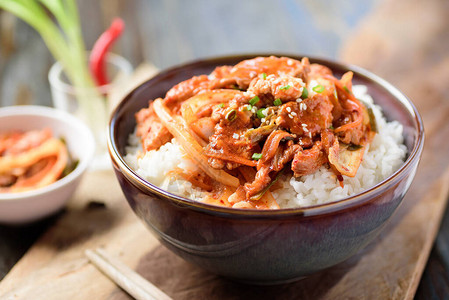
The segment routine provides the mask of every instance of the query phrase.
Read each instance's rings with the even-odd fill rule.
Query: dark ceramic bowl
[[[291,281],[334,265],[345,260],[367,245],[380,231],[401,202],[411,183],[416,171],[423,147],[424,134],[422,121],[415,107],[399,90],[380,78],[360,68],[319,59],[310,60],[330,67],[338,77],[348,70],[354,71],[354,84],[364,84],[377,103],[382,107],[388,120],[398,120],[404,127],[404,137],[408,152],[407,159],[401,168],[385,180],[360,194],[332,203],[303,208],[262,211],[233,209],[208,205],[171,194],[144,180],[126,164],[123,158],[129,135],[135,128],[134,114],[140,109],[147,106],[150,99],[161,97],[174,85],[195,75],[210,73],[216,66],[233,64],[259,55],[246,55],[217,58],[197,61],[164,71],[141,85],[123,99],[112,116],[109,134],[109,149],[116,174],[127,200],[134,211],[144,222],[162,244],[184,259],[214,273],[240,281],[261,284],[272,284]],[[287,55],[298,60],[302,57]]]

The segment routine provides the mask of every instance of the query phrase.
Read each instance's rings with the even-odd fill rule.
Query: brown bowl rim
[[[207,213],[234,218],[241,216],[253,218],[259,218],[281,216],[285,217],[294,216],[312,217],[335,213],[359,206],[369,202],[376,193],[381,193],[389,186],[399,181],[403,175],[413,167],[412,163],[420,159],[424,143],[424,128],[422,119],[415,106],[406,95],[397,88],[379,76],[356,65],[338,62],[331,59],[298,54],[260,53],[256,54],[241,54],[211,57],[189,61],[179,65],[163,70],[128,93],[117,106],[111,115],[108,133],[108,148],[113,164],[135,185],[144,190],[148,189],[162,197],[172,201],[180,206],[187,207]],[[417,131],[417,136],[412,149],[403,165],[391,175],[379,183],[360,193],[332,202],[305,207],[287,208],[272,210],[240,209],[217,206],[200,202],[172,194],[143,179],[133,170],[129,167],[120,154],[113,138],[114,134],[117,114],[125,103],[130,99],[133,93],[141,87],[156,78],[161,77],[173,72],[178,72],[187,67],[197,64],[210,64],[216,61],[235,59],[243,60],[253,57],[270,55],[296,58],[308,57],[310,61],[351,71],[357,76],[373,82],[388,92],[403,105],[414,120]]]

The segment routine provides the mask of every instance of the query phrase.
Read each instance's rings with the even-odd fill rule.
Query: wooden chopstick
[[[171,298],[148,281],[132,270],[119,260],[111,256],[101,249],[90,250],[88,249],[84,253],[92,263],[113,281],[136,299],[141,300],[168,300],[173,298]]]

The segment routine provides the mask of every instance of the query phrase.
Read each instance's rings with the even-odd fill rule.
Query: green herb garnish
[[[71,152],[67,150],[68,154],[67,163],[61,174],[60,178],[62,178],[66,176],[72,172],[78,166],[79,162],[79,160],[72,157]],[[67,143],[64,137],[59,137],[60,141],[68,148]]]
[[[237,111],[234,109],[233,109],[227,113],[225,118],[229,121],[231,121],[231,122],[235,120],[237,117]]]
[[[346,92],[351,93],[348,87],[346,86],[347,85],[343,86],[343,88]]]
[[[263,79],[266,79],[267,75],[266,73],[263,73],[261,74]]]
[[[378,133],[378,128],[376,119],[373,111],[371,107],[367,107],[367,109],[369,117],[370,124],[371,130],[377,133]]]
[[[278,88],[281,90],[286,90],[290,89],[291,85],[287,85],[282,87]]]
[[[278,98],[274,100],[273,104],[276,106],[278,106],[282,105],[282,101]]]
[[[307,99],[308,95],[308,89],[305,87],[303,87],[303,89],[301,97],[303,99]]]
[[[334,128],[331,124],[329,127],[329,129],[334,130]]]
[[[79,163],[79,161],[78,159],[74,160],[72,157],[68,162],[62,173],[60,178],[62,178],[66,176],[72,172],[74,170],[75,170]]]
[[[224,107],[224,103],[220,103],[222,104],[217,105],[217,107],[222,108]]]
[[[262,157],[262,153],[255,153],[252,155],[252,159],[254,160],[258,160]]]
[[[260,119],[264,118],[265,117],[264,110],[265,112],[265,108],[260,108],[262,109],[258,109],[256,113],[256,116]]]
[[[250,100],[249,101],[250,104],[254,106],[254,105],[260,101],[260,98],[257,96],[254,97]]]
[[[322,93],[324,90],[325,89],[324,86],[319,84],[312,88],[313,91],[317,93]]]

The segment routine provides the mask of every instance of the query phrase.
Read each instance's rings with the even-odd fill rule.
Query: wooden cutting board
[[[87,174],[76,194],[61,217],[36,243],[17,264],[0,284],[1,299],[126,299],[130,297],[90,264],[84,256],[84,249],[102,247],[109,253],[118,257],[125,263],[175,299],[401,299],[412,299],[432,246],[447,201],[449,184],[449,101],[447,90],[449,79],[449,43],[444,28],[448,28],[448,21],[444,14],[444,1],[434,1],[424,6],[417,0],[412,0],[412,4],[403,5],[406,0],[385,2],[369,17],[347,42],[340,55],[342,61],[353,63],[365,67],[390,81],[404,91],[415,103],[424,118],[426,134],[426,143],[421,164],[413,184],[404,201],[379,237],[356,255],[345,262],[295,283],[269,287],[256,287],[237,284],[208,273],[180,259],[159,244],[130,210],[111,171],[92,173]],[[408,18],[414,18],[416,25],[407,25],[413,28],[403,28]],[[423,17],[431,15],[432,19],[428,20]]]

